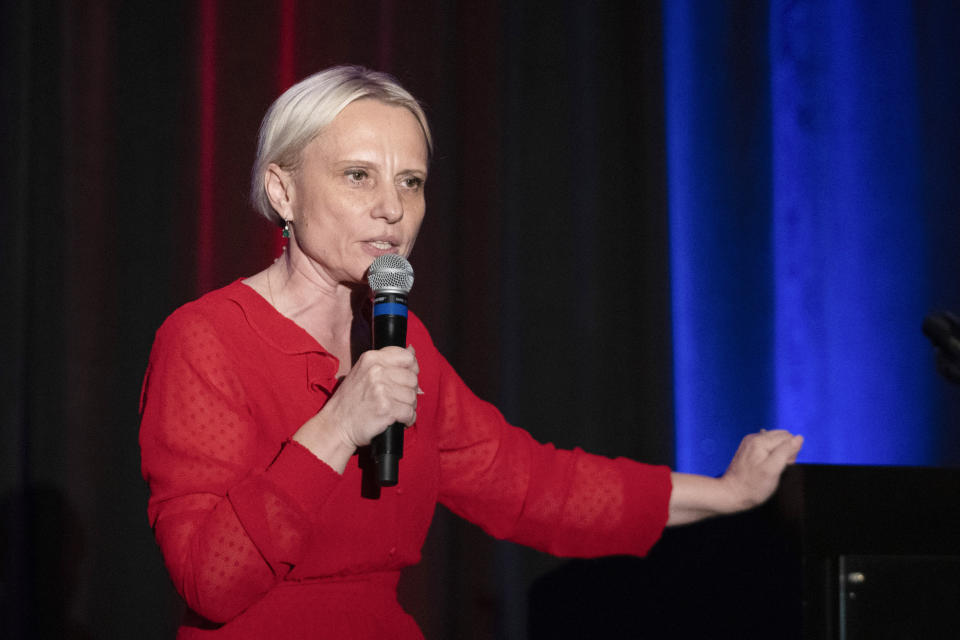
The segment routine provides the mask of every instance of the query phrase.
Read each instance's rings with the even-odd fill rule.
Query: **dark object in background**
[[[799,639],[799,621],[801,616],[800,565],[785,568],[791,560],[784,537],[778,534],[765,514],[755,511],[667,530],[647,558],[622,557],[572,561],[539,579],[530,590],[529,640],[588,638],[720,639],[733,638],[740,640]],[[783,624],[786,620],[796,621],[792,626]]]
[[[960,320],[954,314],[947,312],[937,312],[924,317],[922,328],[923,332],[934,345],[937,358],[937,368],[940,374],[953,383],[960,384]]]
[[[646,559],[614,558],[571,562],[538,580],[530,590],[530,640],[594,637],[659,639],[818,640],[899,640],[955,637],[960,621],[960,509],[956,509],[960,488],[960,470],[936,468],[796,465],[787,469],[777,493],[767,505],[754,511],[669,530]]]

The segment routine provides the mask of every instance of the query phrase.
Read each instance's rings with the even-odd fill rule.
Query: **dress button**
[[[396,547],[394,546],[389,550],[389,554],[393,556],[396,552]]]

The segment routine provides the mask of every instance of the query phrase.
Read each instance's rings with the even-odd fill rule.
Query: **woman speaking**
[[[252,202],[290,238],[282,256],[263,271],[208,294],[174,312],[157,332],[143,388],[140,437],[143,473],[150,487],[148,514],[172,580],[189,607],[179,638],[421,638],[419,627],[397,602],[396,587],[401,569],[417,562],[437,502],[494,535],[556,555],[583,557],[646,553],[667,526],[750,508],[770,497],[785,466],[796,457],[803,439],[780,430],[747,435],[722,478],[671,473],[670,469],[540,445],[525,431],[508,424],[494,407],[474,396],[435,347],[425,326],[411,312],[404,347],[371,348],[371,297],[366,277],[372,261],[385,254],[410,255],[425,214],[424,192],[432,144],[428,123],[419,103],[390,76],[356,67],[335,67],[313,75],[286,91],[269,109],[262,124],[252,183]],[[365,489],[367,445],[393,423],[406,424],[400,482],[373,495]]]

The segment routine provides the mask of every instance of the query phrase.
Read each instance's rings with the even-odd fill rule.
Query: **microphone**
[[[407,296],[414,282],[414,272],[408,261],[398,254],[385,254],[375,258],[368,271],[368,283],[373,295],[373,348],[378,349],[389,346],[405,347],[407,323]],[[404,425],[396,421],[371,441],[371,452],[376,468],[377,483],[382,487],[395,486],[398,482],[399,461],[403,455]]]
[[[937,366],[939,373],[952,382],[960,384],[960,319],[948,312],[937,312],[924,317],[922,328],[923,332],[934,345],[937,357]]]

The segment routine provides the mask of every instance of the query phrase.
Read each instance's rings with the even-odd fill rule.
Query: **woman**
[[[785,465],[795,457],[803,440],[781,430],[746,436],[723,478],[709,478],[537,444],[526,432],[508,425],[496,409],[473,395],[435,348],[423,324],[411,313],[406,348],[369,349],[369,295],[364,274],[374,258],[385,253],[410,254],[422,221],[431,139],[426,119],[417,101],[389,76],[354,67],[336,67],[314,75],[288,90],[270,108],[262,126],[251,197],[261,212],[283,228],[289,247],[269,268],[179,308],[159,329],[143,386],[141,437],[144,475],[150,486],[149,516],[171,576],[190,608],[178,637],[266,638],[420,638],[420,630],[395,601],[399,570],[416,562],[437,501],[496,536],[562,556],[643,555],[665,527],[751,507],[769,498]],[[363,497],[359,450],[394,421],[407,425],[400,483],[374,498]]]

